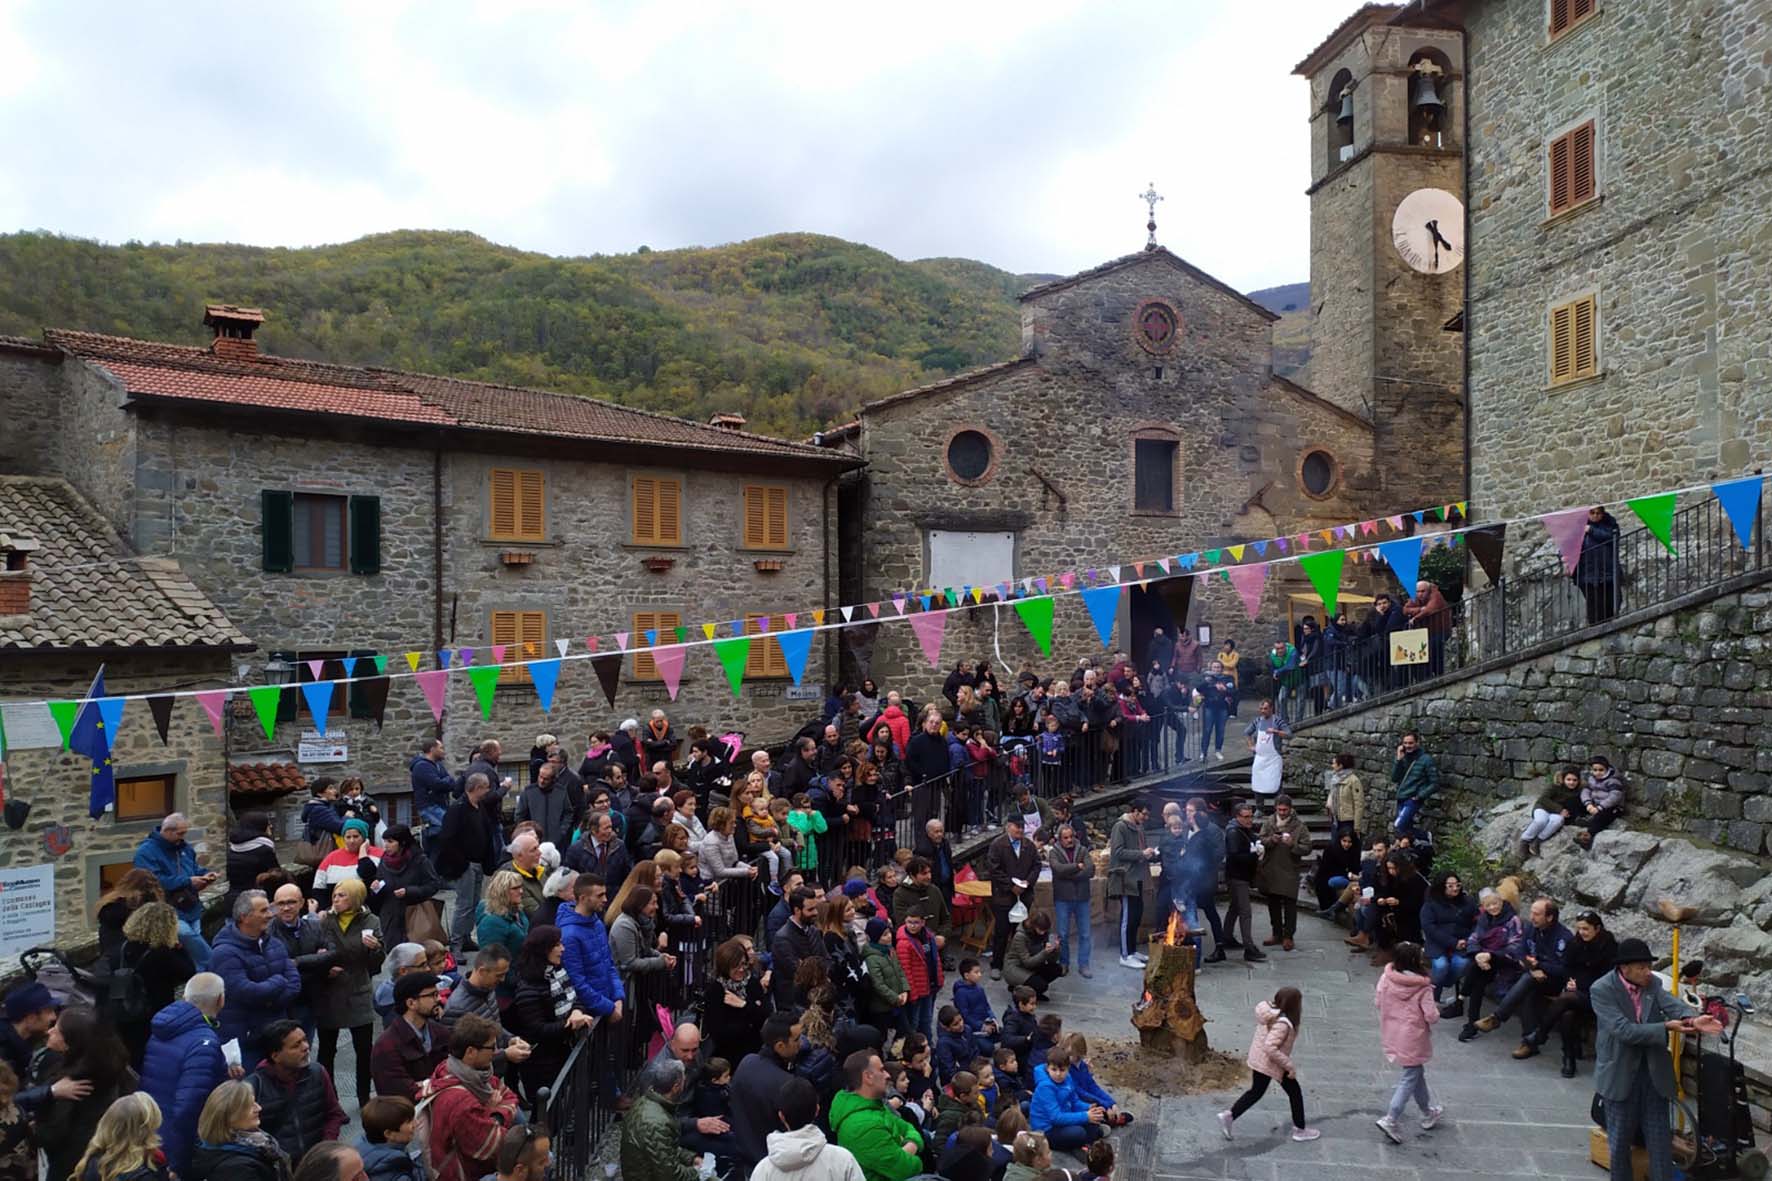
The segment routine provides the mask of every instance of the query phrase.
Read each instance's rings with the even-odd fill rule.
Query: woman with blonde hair
[[[164,893],[153,873],[142,868],[132,868],[121,876],[111,888],[100,897],[96,910],[101,955],[108,959],[121,948],[125,940],[123,927],[130,914],[149,901],[164,901]]]
[[[626,901],[636,888],[644,886],[656,892],[658,884],[658,866],[655,858],[647,858],[637,862],[623,881],[621,886],[611,899],[605,911],[612,916],[616,916],[624,912]]]
[[[702,880],[712,882],[730,878],[755,878],[757,867],[740,862],[733,834],[736,824],[737,814],[730,808],[715,807],[711,812],[708,821],[708,832],[698,850]]]
[[[37,1181],[37,1150],[32,1134],[32,1122],[16,1104],[15,1099],[20,1088],[20,1080],[8,1062],[0,1061],[0,1177],[8,1181]]]
[[[115,1026],[130,1054],[132,1065],[139,1070],[149,1036],[152,1017],[174,1001],[177,992],[196,972],[194,961],[180,939],[177,912],[166,902],[150,901],[134,910],[122,926],[125,942],[110,964],[120,964],[133,972],[145,988],[145,1003],[138,1019],[115,1019]]]
[[[530,930],[531,924],[522,904],[524,891],[522,880],[515,871],[507,867],[493,874],[484,887],[483,896],[476,909],[475,939],[477,947],[482,950],[495,944],[505,947],[514,957]]]
[[[1052,1154],[1047,1136],[1041,1132],[1027,1130],[1016,1132],[1011,1142],[1012,1162],[1005,1171],[1003,1181],[1037,1181],[1052,1165]]]
[[[378,918],[363,907],[368,891],[358,878],[339,882],[332,891],[332,908],[321,916],[321,947],[332,954],[331,964],[315,999],[315,1016],[319,1037],[319,1061],[329,1076],[333,1075],[339,1031],[350,1030],[355,1058],[358,1103],[366,1102],[371,1093],[370,1059],[374,1038],[373,977],[378,973],[385,955]]]
[[[115,1099],[103,1113],[84,1152],[70,1175],[71,1181],[169,1181],[171,1175],[167,1168],[165,1155],[160,1149],[159,1130],[163,1117],[157,1103],[146,1092],[134,1092]]]
[[[199,1116],[197,1127],[198,1142],[193,1150],[190,1168],[180,1181],[290,1181],[291,1161],[275,1139],[261,1127],[261,1111],[251,1084],[238,1080],[223,1082],[212,1091]]]

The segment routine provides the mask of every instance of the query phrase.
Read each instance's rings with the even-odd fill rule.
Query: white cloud
[[[1308,268],[1306,93],[1289,71],[1351,9],[1351,0],[1284,0],[1234,6],[1198,0],[1031,0],[1020,4],[917,0],[886,9],[793,0],[766,5],[521,2],[302,5],[216,13],[167,3],[108,8],[106,21],[50,0],[0,0],[0,130],[14,162],[0,186],[0,227],[53,229],[108,240],[181,238],[305,246],[395,228],[469,229],[501,242],[562,255],[715,243],[793,229],[863,240],[901,257],[965,255],[1018,271],[1069,272],[1138,248],[1144,237],[1138,192],[1153,179],[1166,198],[1157,211],[1162,242],[1243,289],[1304,279]]]

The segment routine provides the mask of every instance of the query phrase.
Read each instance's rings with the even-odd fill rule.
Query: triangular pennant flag
[[[1360,531],[1362,535],[1370,536],[1375,535],[1378,531],[1378,522],[1375,520],[1368,520],[1360,523]]]
[[[196,698],[209,719],[218,738],[222,735],[224,709],[229,693],[224,690],[213,690],[196,693]]]
[[[280,685],[254,686],[247,691],[267,740],[273,739],[282,689]]]
[[[1184,570],[1191,571],[1194,569],[1199,560],[1200,556],[1197,552],[1180,555],[1176,556],[1176,561]]]
[[[1206,563],[1209,565],[1217,564],[1221,558],[1221,550],[1217,549],[1212,549],[1205,552],[1203,556]]]
[[[334,689],[334,682],[321,680],[303,683],[300,688],[313,722],[319,734],[325,736],[327,729],[327,721]]]
[[[120,697],[107,697],[98,699],[95,704],[99,712],[102,732],[105,740],[107,751],[113,749],[117,734],[120,727],[127,699]]]
[[[1059,582],[1067,590],[1072,588],[1076,584],[1077,578],[1075,573],[1071,571],[1067,571],[1059,574]]]
[[[325,659],[312,659],[305,662],[310,672],[312,679],[316,681],[323,679]]]
[[[1335,533],[1331,530],[1320,530],[1316,532],[1322,539],[1325,544],[1332,544],[1335,539]]]
[[[440,722],[444,708],[448,679],[446,670],[439,669],[418,672],[415,677],[436,721]]]
[[[170,695],[156,695],[148,698],[147,703],[158,734],[163,744],[168,744],[169,727],[174,698]]]
[[[975,586],[971,588],[970,596],[975,604],[982,602],[984,592],[982,588]]]
[[[1413,598],[1418,577],[1421,554],[1421,540],[1417,538],[1404,538],[1378,543],[1377,553],[1390,566],[1402,589],[1405,598]]]
[[[1506,528],[1506,524],[1498,524],[1470,531],[1465,537],[1469,551],[1492,583],[1500,578]]]
[[[794,630],[778,634],[777,640],[790,676],[796,686],[800,684],[806,669],[814,633],[809,630]]]
[[[1050,587],[1049,580],[1044,576],[1035,578],[1034,582],[1036,587],[1040,593],[1047,593]]]
[[[1227,550],[1231,556],[1232,560],[1240,562],[1242,560],[1246,547],[1242,544],[1227,546]]]
[[[925,656],[932,667],[939,667],[940,656],[947,611],[925,612],[911,616],[911,626]]]
[[[417,651],[409,651],[404,654],[407,662],[411,671],[416,673],[421,659],[422,659],[422,653]]]
[[[1468,520],[1468,502],[1462,500],[1455,503],[1454,508],[1459,516]]]
[[[1403,527],[1401,514],[1387,517],[1386,520],[1393,530],[1401,531]]]
[[[340,657],[345,679],[353,679],[358,658],[353,656]]]
[[[930,611],[932,603],[932,596],[928,595],[920,595],[918,596],[922,610],[926,612]]]
[[[502,670],[500,665],[492,664],[470,667],[467,671],[483,716],[483,720],[491,721],[495,692]]]
[[[735,698],[739,696],[752,642],[750,638],[744,636],[715,641],[712,646],[726,676],[730,688]]]
[[[953,588],[946,588],[944,592],[945,600],[949,606],[957,606],[961,600]]]
[[[1145,566],[1145,562],[1135,562],[1133,564],[1136,578],[1142,579],[1144,574]]]
[[[1757,475],[1713,484],[1712,490],[1734,529],[1737,537],[1744,549],[1752,547],[1752,533],[1762,492],[1764,476]]]
[[[852,606],[840,606],[840,612],[845,623],[852,620],[855,608]]]
[[[1326,552],[1304,556],[1299,559],[1299,564],[1322,600],[1326,617],[1333,617],[1338,601],[1341,577],[1346,555],[1344,550],[1332,550]]]
[[[360,698],[368,714],[379,730],[383,724],[390,685],[390,679],[384,675],[364,680],[359,684]]]
[[[1258,557],[1264,557],[1267,551],[1269,541],[1256,541],[1250,543],[1255,552]]]
[[[872,618],[878,619],[881,612],[881,603],[877,601],[867,603],[867,608]]]
[[[1121,573],[1122,567],[1118,565],[1110,565],[1108,568],[1110,579],[1117,584],[1121,579]]]
[[[679,645],[667,645],[656,650],[652,655],[659,674],[667,689],[670,700],[674,701],[677,696],[686,657],[686,649]]]
[[[375,667],[378,674],[385,674],[388,660],[387,656],[380,654],[376,654],[370,658]]]
[[[626,631],[613,633],[613,637],[618,650],[624,650],[628,647],[631,637],[631,633]],[[592,637],[592,650],[596,651],[596,646],[594,642],[595,637]]]
[[[797,613],[793,612],[789,612],[784,615],[784,623],[785,629],[790,630],[794,629],[797,624]]]
[[[1037,598],[1017,600],[1013,605],[1014,610],[1033,636],[1043,655],[1051,656],[1054,615],[1054,601],[1049,595]]]
[[[1677,501],[1676,492],[1666,493],[1629,499],[1626,504],[1672,555],[1676,552],[1671,541],[1671,529]]]
[[[475,650],[470,647],[465,647],[458,650],[456,654],[456,662],[458,667],[467,667],[473,664]]]
[[[1156,563],[1160,570],[1165,574],[1169,574],[1171,569],[1169,558],[1159,558]]]
[[[505,655],[508,650],[508,645],[500,645],[496,644],[491,647],[492,664],[501,666],[504,662]]]
[[[438,669],[449,669],[451,661],[451,653],[449,649],[440,649],[437,654]]]
[[[813,618],[815,627],[822,627],[825,621],[826,613],[825,609],[816,609],[811,612]]]
[[[712,623],[705,623],[700,626],[705,639],[710,640],[714,639],[718,624]]]
[[[591,662],[609,707],[614,709],[616,693],[619,683],[622,661],[621,656],[614,654],[593,655]]]
[[[1268,568],[1266,564],[1260,564],[1232,568],[1228,573],[1229,579],[1239,595],[1251,622],[1257,618],[1260,608],[1262,594]]]
[[[544,712],[550,712],[556,688],[561,663],[561,659],[546,659],[528,662],[528,672],[540,705]]]
[[[1439,521],[1444,520],[1444,510],[1440,507],[1436,506],[1427,510],[1434,520]]]
[[[1091,588],[1082,592],[1082,599],[1094,626],[1104,646],[1111,644],[1121,593],[1118,587]]]
[[[902,616],[905,612],[907,599],[903,596],[894,596],[892,601],[895,609],[898,614]]]
[[[1280,553],[1284,554],[1289,552],[1289,548],[1288,539],[1284,537],[1274,539]]]
[[[1415,510],[1411,515],[1417,524],[1422,524],[1425,520],[1425,514],[1423,510]]]
[[[1546,530],[1558,547],[1562,557],[1566,574],[1573,574],[1579,561],[1581,547],[1586,529],[1588,510],[1583,507],[1544,515],[1541,520]]]
[[[80,710],[81,701],[52,700],[46,703],[62,737],[62,750],[66,752],[73,727]]]
[[[558,655],[563,658],[568,654],[570,645],[570,640],[565,638],[559,638],[554,641]]]
[[[686,642],[688,638],[689,634],[687,627],[683,626],[678,626],[674,628],[674,637],[679,644]],[[760,619],[759,625],[762,630],[767,630],[767,622],[766,617]]]
[[[646,646],[651,647],[657,645],[658,633],[657,629],[646,629],[643,633],[643,638]]]

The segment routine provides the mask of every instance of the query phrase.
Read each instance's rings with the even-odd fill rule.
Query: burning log
[[[1194,993],[1195,949],[1185,941],[1188,932],[1178,913],[1173,915],[1163,936],[1152,935],[1144,977],[1144,991],[1141,1000],[1135,1003],[1131,1020],[1138,1031],[1142,1045],[1182,1059],[1185,1063],[1196,1064],[1204,1060],[1209,1048],[1204,1026],[1205,1019],[1198,1009]]]

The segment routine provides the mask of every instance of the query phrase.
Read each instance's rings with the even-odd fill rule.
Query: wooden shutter
[[[294,567],[293,527],[294,517],[294,494],[287,491],[262,490],[261,495],[261,525],[263,549],[262,562],[265,572],[290,573]]]
[[[490,471],[490,535],[497,540],[545,541],[545,477],[541,471],[497,468]]]
[[[1550,34],[1553,38],[1560,35],[1593,14],[1597,6],[1597,0],[1551,0],[1550,9]]]
[[[679,480],[637,475],[633,481],[633,540],[635,544],[681,545],[681,484]]]
[[[1550,319],[1550,359],[1551,379],[1553,383],[1569,380],[1574,374],[1573,360],[1572,306],[1566,305],[1552,309]]]
[[[760,641],[753,641],[747,657],[745,672],[746,678],[765,677],[788,677],[789,672],[785,658],[775,634],[785,629],[787,625],[785,616],[767,616],[769,635]],[[759,622],[766,617],[758,616],[747,616],[745,623],[745,635],[758,636],[763,632]]]
[[[349,501],[349,567],[352,574],[373,575],[380,573],[381,532],[379,498],[372,496],[350,496]]]
[[[1571,207],[1570,168],[1570,141],[1568,135],[1552,141],[1549,150],[1549,183],[1550,207],[1552,214]]]
[[[781,487],[746,485],[743,490],[744,527],[742,544],[747,548],[786,549],[788,544],[787,503],[787,488]]]
[[[1572,376],[1579,378],[1594,375],[1597,371],[1596,322],[1596,297],[1588,296],[1576,301],[1573,305],[1571,319],[1572,352],[1574,371]]]
[[[1550,343],[1551,379],[1553,384],[1591,376],[1597,374],[1597,299],[1590,295],[1552,309],[1550,316]]]
[[[645,631],[655,630],[659,644],[675,642],[674,630],[682,625],[681,616],[675,612],[636,612],[633,616],[633,629],[629,644],[642,648],[646,643]],[[648,653],[641,651],[634,655],[633,675],[638,680],[659,680],[660,676],[655,662]]]
[[[505,661],[506,665],[545,657],[547,618],[545,611],[493,611],[490,620],[491,644],[506,646]],[[501,683],[529,683],[527,668],[520,665],[509,667],[501,674]]]
[[[1570,206],[1578,205],[1593,198],[1596,192],[1595,165],[1595,130],[1593,122],[1589,122],[1569,133],[1570,183]]]

